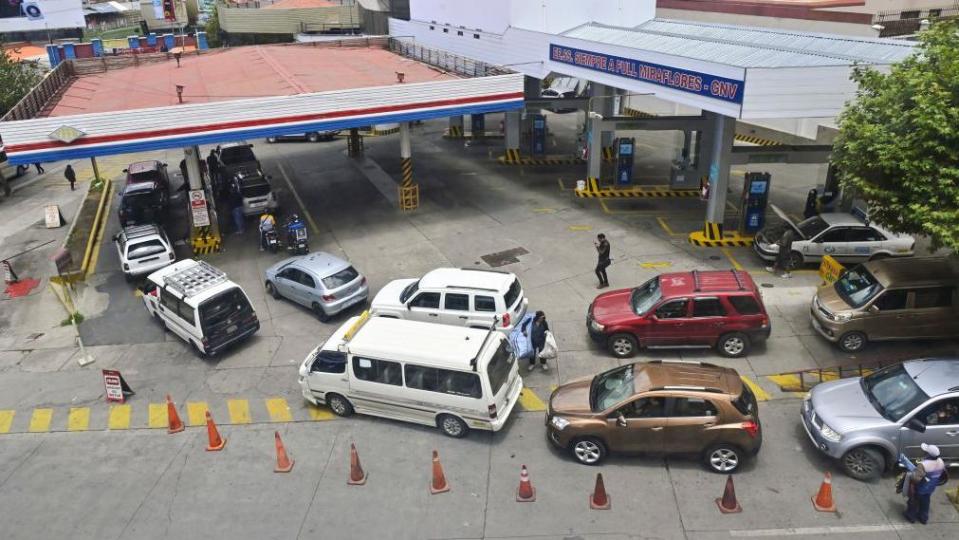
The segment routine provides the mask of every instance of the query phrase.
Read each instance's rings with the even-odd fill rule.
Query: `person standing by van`
[[[527,321],[527,327],[524,327],[523,334],[529,336],[533,349],[533,353],[529,360],[528,371],[532,371],[535,367],[538,358],[544,371],[548,371],[549,367],[545,358],[540,358],[540,354],[544,349],[546,342],[546,335],[549,330],[548,321],[547,323],[544,311],[537,311],[531,321]]]
[[[230,191],[229,204],[235,227],[235,233],[238,235],[242,235],[245,230],[244,222],[245,220],[243,209],[243,199],[241,194],[237,188]]]
[[[778,251],[775,263],[771,266],[767,266],[766,270],[773,273],[781,272],[780,277],[786,279],[791,278],[792,255],[792,247],[795,235],[791,227],[787,227],[777,244],[778,244]]]
[[[909,498],[904,516],[911,524],[917,520],[924,525],[928,522],[931,496],[940,482],[942,475],[946,473],[945,465],[940,456],[940,449],[936,446],[923,443],[920,446],[926,456],[917,466],[900,453],[900,462],[908,471],[906,478]]]
[[[597,235],[597,239],[594,243],[598,256],[598,260],[595,272],[600,282],[597,288],[604,288],[609,286],[608,277],[605,269],[611,264],[610,251],[610,245],[604,234],[601,233]]]

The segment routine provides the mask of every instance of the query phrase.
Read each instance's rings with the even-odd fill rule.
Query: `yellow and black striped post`
[[[403,187],[411,187],[413,184],[412,158],[401,158],[401,170],[402,178],[401,183]]]
[[[708,221],[704,223],[704,228],[703,232],[705,239],[710,240],[721,240],[723,237],[723,223],[709,222]]]
[[[408,211],[418,209],[419,197],[418,185],[413,182],[412,158],[401,158],[401,172],[402,176],[399,191],[399,200],[401,210]]]
[[[615,160],[614,148],[610,146],[606,146],[602,148],[602,158],[604,162],[610,162]]]
[[[518,148],[506,148],[503,162],[510,164],[518,164],[521,159],[520,152]]]

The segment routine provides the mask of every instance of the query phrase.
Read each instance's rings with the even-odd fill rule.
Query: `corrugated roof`
[[[634,28],[623,28],[591,23],[569,30],[564,36],[649,51],[746,68],[802,67],[848,65],[855,63],[889,64],[907,57],[914,50],[911,43],[896,40],[864,38],[840,35],[795,32],[747,26],[725,25],[663,19],[654,19]]]

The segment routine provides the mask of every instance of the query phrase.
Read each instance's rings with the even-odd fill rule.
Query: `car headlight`
[[[811,407],[811,403],[810,394],[808,391],[804,397],[802,408],[803,406],[803,412],[808,413]]]
[[[841,435],[828,426],[827,424],[823,423],[820,429],[821,435],[826,439],[832,442],[837,442],[841,440]]]
[[[605,326],[599,323],[594,320],[590,320],[590,326],[594,331],[601,332],[604,330]]]
[[[832,319],[838,322],[844,322],[850,320],[852,316],[852,314],[848,312],[839,312],[833,314]]]
[[[571,423],[563,417],[555,416],[551,420],[552,426],[561,431]]]

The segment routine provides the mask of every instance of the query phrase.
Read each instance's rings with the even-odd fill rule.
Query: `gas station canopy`
[[[172,60],[76,76],[44,110],[44,117],[0,123],[0,129],[10,162],[18,164],[182,147],[313,131],[336,130],[382,124],[518,109],[523,105],[523,74],[462,78],[390,52],[381,46],[332,48],[301,45],[238,47],[182,56],[180,67]]]

